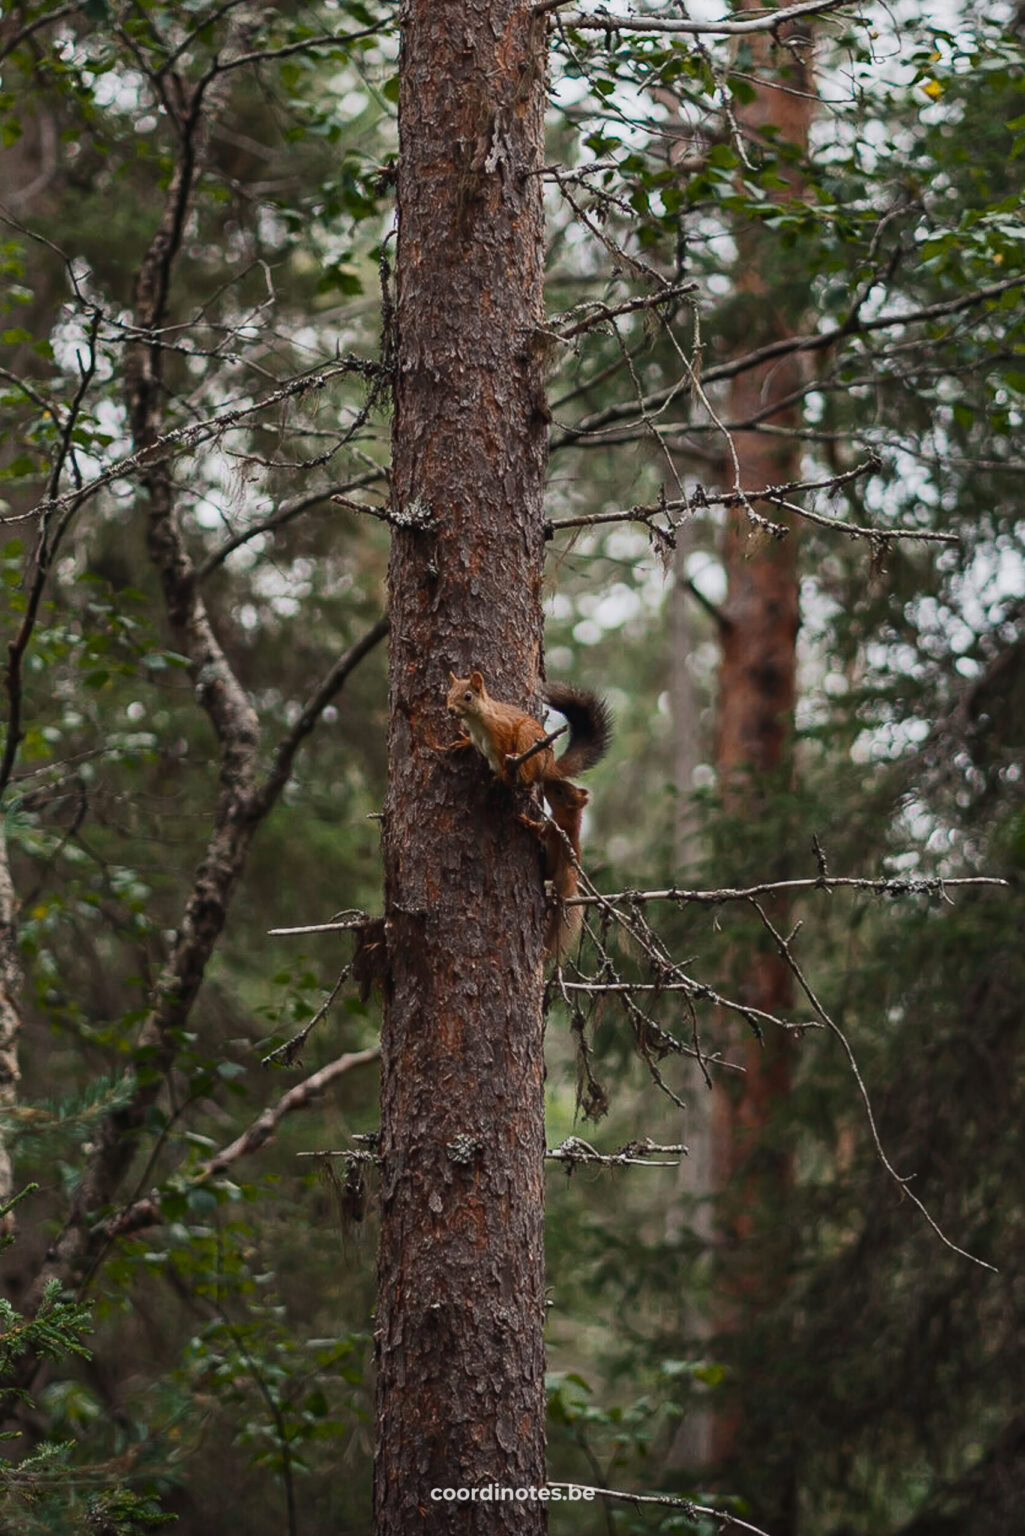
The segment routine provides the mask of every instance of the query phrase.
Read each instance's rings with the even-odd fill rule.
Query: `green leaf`
[[[2,473],[3,479],[16,479],[34,475],[38,473],[38,468],[36,460],[26,453],[21,453],[14,458]]]
[[[726,80],[731,94],[738,103],[745,105],[752,103],[757,99],[757,90],[751,82],[736,75],[729,75]]]
[[[200,1186],[190,1190],[187,1196],[186,1202],[189,1212],[202,1220],[208,1219],[216,1213],[219,1203],[216,1194],[210,1189]]]

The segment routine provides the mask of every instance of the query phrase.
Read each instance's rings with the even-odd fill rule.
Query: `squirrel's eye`
[[[473,696],[471,691],[464,692],[464,701],[471,701]]]

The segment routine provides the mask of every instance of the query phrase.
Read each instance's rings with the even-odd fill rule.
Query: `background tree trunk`
[[[391,559],[390,773],[385,822],[386,912],[390,975],[382,1042],[382,1224],[379,1255],[378,1408],[375,1498],[380,1536],[419,1530],[541,1530],[544,1505],[504,1502],[467,1505],[431,1501],[432,1488],[538,1485],[544,1482],[542,896],[538,843],[516,820],[517,803],[475,752],[443,757],[431,745],[457,734],[444,709],[449,670],[482,669],[491,693],[529,708],[535,702],[541,667],[542,499],[547,446],[537,327],[542,317],[543,227],[540,178],[545,34],[525,4],[494,0],[443,10],[427,0],[406,7],[401,66],[396,401],[393,440],[394,513],[430,513],[429,530],[396,532]]]
[[[727,578],[714,755],[722,796],[732,811],[758,821],[766,798],[779,789],[791,742],[795,704],[799,590],[797,531],[762,544],[741,508],[729,514],[723,552]],[[785,1207],[793,1173],[789,1154],[766,1156],[764,1137],[775,1106],[791,1087],[792,1051],[790,1037],[774,1031],[759,1042],[747,1034],[742,1044],[743,1079],[715,1087],[711,1128],[713,1179],[724,1193],[716,1323],[719,1334],[740,1336],[751,1313],[780,1294],[786,1251]],[[739,114],[742,130],[755,144],[763,126],[774,125],[780,137],[806,151],[813,106],[810,68],[806,67],[807,34],[790,33],[787,40],[796,50],[785,55],[762,37],[752,47],[761,75],[773,74],[779,85],[757,84],[755,99]],[[759,345],[797,334],[800,316],[782,270],[767,278],[764,241],[747,225],[738,237],[738,293],[749,295],[750,333]],[[802,444],[798,436],[772,436],[737,429],[732,435],[743,487],[752,489],[800,478]],[[753,420],[801,386],[800,363],[786,357],[739,374],[730,387],[726,418],[735,424]],[[742,994],[744,1002],[781,1018],[789,1017],[793,1000],[792,974],[769,940],[747,959]],[[711,1448],[713,1463],[723,1468],[745,1455],[751,1386],[742,1403],[734,1399],[715,1416]],[[780,1476],[771,1509],[761,1505],[768,1526],[780,1535],[792,1527],[791,1476]],[[799,404],[769,412],[775,427],[799,427]],[[782,932],[789,928],[784,904],[776,901],[771,918]],[[779,848],[771,876],[782,876],[787,851]],[[773,1210],[771,1226],[763,1226],[758,1214]],[[770,506],[773,521],[786,521]]]

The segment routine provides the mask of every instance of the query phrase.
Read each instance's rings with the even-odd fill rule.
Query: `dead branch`
[[[222,1173],[237,1160],[257,1152],[273,1140],[282,1121],[292,1113],[310,1107],[334,1081],[349,1071],[379,1059],[380,1046],[373,1046],[362,1051],[344,1054],[291,1088],[272,1106],[267,1107],[246,1131],[200,1166],[189,1179],[189,1186],[194,1188]],[[163,1219],[160,1193],[155,1193],[135,1201],[104,1223],[103,1232],[108,1242],[161,1223]]]
[[[725,18],[707,22],[650,16],[641,17],[617,15],[603,7],[596,12],[569,11],[558,17],[560,25],[577,31],[630,32],[703,36],[727,36],[776,31],[788,22],[797,18],[833,12],[844,16],[850,8],[849,0],[802,0],[798,4],[743,21]],[[572,0],[541,0],[534,7],[534,15],[560,11]]]
[[[980,887],[1008,887],[1009,881],[992,876],[936,877],[883,877],[875,879],[852,877],[804,878],[767,882],[743,888],[691,889],[672,887],[662,890],[634,891],[567,897],[566,905],[603,905],[607,903],[638,904],[660,901],[714,905],[770,894],[847,888],[866,891],[895,898],[918,895],[945,898],[949,889]]]
[[[328,996],[302,1029],[285,1043],[262,1058],[262,1065],[279,1064],[286,1067],[294,1065],[300,1058],[301,1051],[314,1027],[326,1016],[335,1001],[342,986],[351,974],[351,965],[346,965],[341,970]]]
[[[348,931],[365,926],[368,920],[368,913],[354,910],[327,923],[268,929],[268,934],[274,936],[294,936],[321,933]]]
[[[723,1530],[733,1529],[746,1532],[753,1536],[768,1536],[768,1532],[725,1511],[697,1504],[689,1500],[667,1495],[647,1495],[600,1488],[592,1485],[558,1482],[549,1482],[548,1487],[567,1489],[578,1489],[598,1497],[616,1500],[640,1506],[649,1505],[680,1509],[693,1518],[699,1517],[714,1522]]]
[[[388,615],[384,615],[367,631],[365,635],[343,654],[309,696],[294,724],[275,750],[273,761],[264,782],[251,801],[252,811],[262,817],[274,803],[287,780],[296,754],[301,744],[315,727],[329,703],[335,698],[353,671],[378,645],[388,633],[389,625]]]
[[[681,1156],[687,1155],[688,1149],[684,1144],[659,1145],[646,1138],[640,1141],[631,1141],[612,1154],[601,1154],[587,1142],[572,1135],[557,1147],[545,1150],[545,1159],[565,1163],[569,1172],[579,1166],[624,1166],[677,1167]]]
[[[544,335],[553,335],[564,342],[595,327],[600,324],[621,316],[662,306],[677,298],[695,292],[699,286],[695,281],[688,281],[612,306],[598,300],[587,300],[561,315],[553,317],[543,331]]]
[[[866,539],[875,544],[903,540],[957,545],[959,535],[909,527],[887,528],[856,524],[800,506],[787,498],[794,494],[824,490],[831,493],[880,466],[874,455],[869,461],[841,474],[820,480],[765,487],[757,490],[733,490],[709,492],[698,486],[689,496],[626,508],[545,521],[545,538],[549,539],[562,530],[628,522],[639,523],[673,540],[679,521],[673,514],[691,518],[699,509],[715,506],[749,508],[749,502],[763,500],[792,512],[795,516],[831,531],[843,533],[854,539]],[[769,524],[771,531],[778,537],[787,537],[790,531],[784,524]],[[656,525],[653,520],[663,516],[668,526]],[[733,431],[736,424],[730,423],[724,430]],[[763,519],[754,520],[765,527]]]

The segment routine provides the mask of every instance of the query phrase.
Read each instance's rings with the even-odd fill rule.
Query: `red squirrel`
[[[582,813],[589,799],[588,791],[570,782],[570,775],[590,769],[606,751],[611,733],[611,713],[605,701],[590,692],[565,684],[548,684],[544,691],[548,703],[565,716],[571,730],[568,748],[557,758],[549,746],[541,749],[511,769],[508,759],[521,756],[548,734],[534,716],[489,696],[482,675],[474,669],[467,678],[457,678],[453,672],[446,706],[462,723],[465,734],[450,750],[473,745],[482,753],[496,775],[506,783],[530,786],[539,783],[551,810],[551,822],[542,826],[547,878],[551,880],[559,901],[549,914],[544,938],[547,956],[564,954],[578,937],[582,923],[582,908],[561,905],[577,893]]]
[[[545,823],[543,833],[546,875],[552,882],[558,900],[548,909],[545,932],[545,955],[561,957],[578,941],[583,921],[583,908],[579,906],[566,907],[563,902],[577,894],[581,851],[580,837],[583,811],[590,798],[588,790],[566,780],[549,780],[545,786],[545,795],[550,808],[551,822]]]

